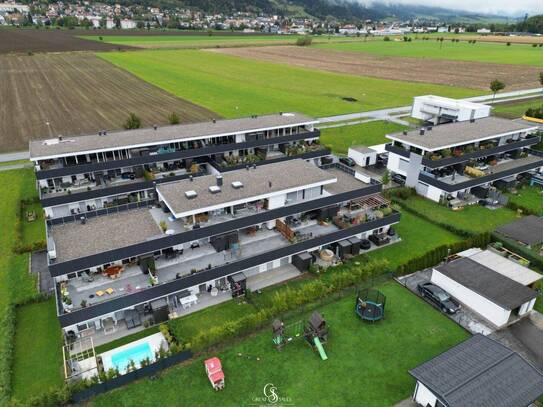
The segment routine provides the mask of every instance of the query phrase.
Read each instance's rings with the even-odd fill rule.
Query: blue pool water
[[[129,364],[132,359],[138,368],[142,359],[148,358],[152,361],[154,357],[153,353],[150,347],[149,343],[145,342],[138,345],[129,348],[120,352],[116,353],[111,356],[111,361],[113,366],[117,368],[120,373],[124,373]]]

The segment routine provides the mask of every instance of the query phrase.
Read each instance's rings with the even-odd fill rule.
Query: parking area
[[[505,328],[499,329],[491,323],[463,304],[461,308],[455,315],[444,314],[472,334],[480,333],[498,341],[519,353],[525,358],[543,370],[543,315],[534,310],[529,316],[516,321]],[[397,281],[414,293],[414,295],[420,296],[417,288],[418,284],[430,281],[432,269],[425,269],[415,273],[397,278]],[[437,308],[433,303],[425,299],[430,305]],[[543,300],[539,297],[538,301]]]

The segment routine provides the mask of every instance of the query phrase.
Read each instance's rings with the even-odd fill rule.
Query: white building
[[[433,123],[435,125],[452,121],[465,121],[474,119],[478,119],[490,116],[491,106],[467,101],[432,95],[419,96],[414,97],[411,114],[412,117],[418,119]]]
[[[503,327],[530,313],[534,306],[538,293],[525,285],[526,282],[532,284],[543,277],[494,253],[486,251],[476,251],[465,257],[460,258],[433,268],[431,277],[431,281],[446,291],[457,300],[499,328]]]
[[[121,20],[121,29],[135,29],[136,27],[136,23],[134,20],[128,19],[125,19]]]
[[[491,30],[486,28],[482,28],[477,30],[477,33],[482,34],[487,34],[491,33]]]

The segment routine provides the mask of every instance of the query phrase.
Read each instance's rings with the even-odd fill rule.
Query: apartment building
[[[255,290],[295,277],[308,268],[310,263],[323,261],[321,254],[338,259],[358,254],[362,249],[374,248],[395,238],[391,226],[401,218],[379,194],[382,187],[376,180],[361,181],[318,143],[319,132],[313,129],[314,120],[298,114],[281,114],[199,124],[120,132],[115,135],[87,136],[32,142],[31,152],[47,216],[47,245],[49,270],[55,282],[58,314],[61,326],[68,336],[93,335],[97,344],[131,332],[237,296],[247,288]]]
[[[464,121],[475,120],[490,116],[491,106],[483,104],[470,102],[471,101],[453,99],[434,95],[426,95],[414,97],[411,113],[412,117],[418,119],[437,125],[457,121]]]
[[[540,137],[535,134],[539,127],[495,117],[488,117],[475,120],[449,123],[386,136],[393,142],[385,146],[389,154],[387,167],[392,173],[403,175],[407,186],[416,188],[419,194],[437,202],[456,198],[462,201],[470,201],[486,197],[493,187],[504,189],[515,185],[517,175],[522,174],[534,174],[543,172],[543,153],[530,148],[540,142]]]

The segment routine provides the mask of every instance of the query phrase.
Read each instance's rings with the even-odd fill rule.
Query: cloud
[[[543,0],[518,0],[514,1],[508,0],[419,0],[395,0],[391,1],[383,0],[357,0],[361,3],[368,4],[372,3],[377,4],[383,3],[388,4],[397,4],[420,5],[446,8],[450,9],[482,13],[503,14],[511,16],[518,16],[528,12],[531,15],[539,14],[543,13]]]

